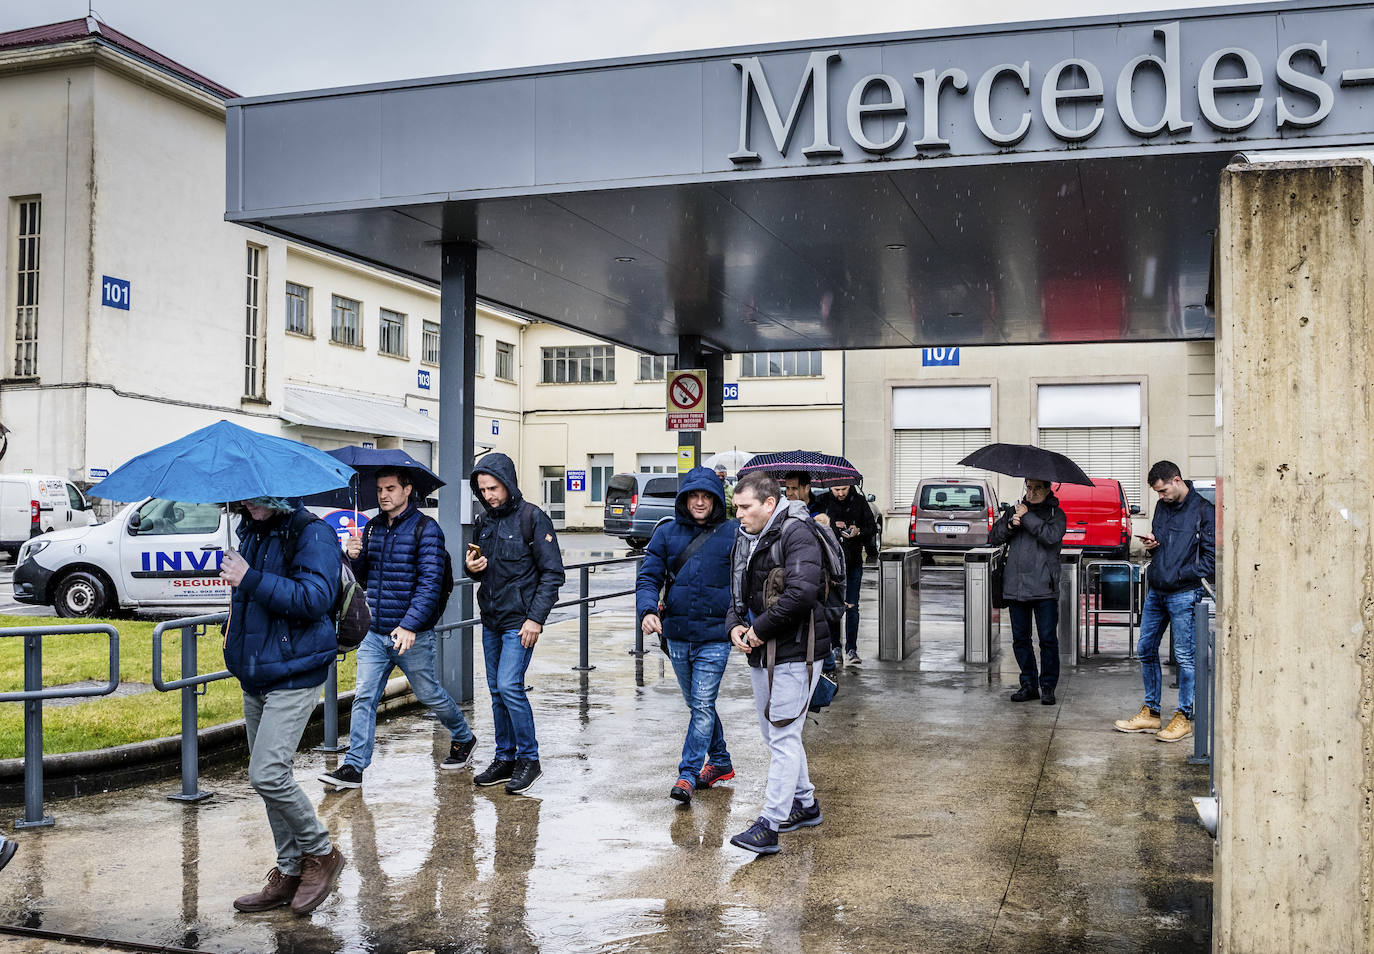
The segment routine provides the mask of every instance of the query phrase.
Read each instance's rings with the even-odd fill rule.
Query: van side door
[[[130,599],[141,605],[165,605],[183,603],[198,605],[228,603],[230,588],[219,580],[219,572],[228,539],[228,516],[219,504],[189,503],[154,498],[147,501],[131,514],[120,533],[119,553],[124,585]]]

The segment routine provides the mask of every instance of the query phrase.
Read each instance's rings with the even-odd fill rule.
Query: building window
[[[378,348],[381,353],[403,358],[407,356],[406,337],[406,315],[385,309],[379,309],[379,341]]]
[[[590,496],[590,501],[594,503],[600,503],[604,502],[606,488],[614,472],[613,467],[613,454],[594,454],[588,456],[588,473]]]
[[[615,381],[614,346],[572,346],[542,348],[543,383],[586,383],[611,382]]]
[[[265,339],[262,326],[261,297],[261,269],[263,249],[249,244],[247,248],[246,275],[244,396],[252,398],[263,398],[265,390]]]
[[[986,472],[958,465],[958,461],[992,440],[992,393],[988,386],[924,386],[894,389],[892,393],[892,419],[893,509],[903,509],[911,504],[921,479],[925,477],[987,477]]]
[[[360,323],[361,302],[335,295],[332,297],[331,318],[331,341],[352,347],[362,347],[361,322]]]
[[[422,326],[422,363],[437,366],[440,362],[440,326],[437,322],[423,321]]]
[[[302,285],[286,282],[286,309],[285,330],[290,333],[306,336],[312,336],[312,324],[310,315],[311,289]]]
[[[495,372],[496,377],[500,379],[513,382],[515,378],[515,345],[510,343],[498,340],[496,343]],[[613,381],[613,363],[611,369],[611,378]]]
[[[677,473],[676,455],[671,453],[639,453],[637,457],[637,470],[641,473],[673,474]]]
[[[15,360],[14,373],[16,377],[37,376],[38,317],[41,222],[41,199],[32,199],[18,202],[17,282],[15,336]]]
[[[1037,397],[1037,429],[1039,446],[1068,455],[1091,477],[1117,479],[1129,503],[1145,507],[1142,389],[1140,383],[1111,383],[1107,384],[1039,385]]]
[[[818,376],[822,375],[822,351],[805,351],[803,352],[772,352],[746,353],[741,356],[741,377],[773,377]]]
[[[666,379],[666,372],[676,369],[676,356],[648,355],[640,355],[639,364],[638,381],[662,381]]]
[[[475,335],[473,374],[477,376],[484,376],[484,361],[483,357],[484,345],[484,340],[482,335]]]

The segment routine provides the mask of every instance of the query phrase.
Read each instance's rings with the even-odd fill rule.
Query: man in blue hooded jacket
[[[336,533],[298,505],[277,497],[261,497],[240,502],[244,514],[238,529],[239,550],[225,553],[220,577],[232,587],[230,614],[225,633],[224,656],[227,669],[240,681],[250,754],[249,781],[263,800],[276,845],[277,859],[261,891],[235,899],[233,907],[242,912],[264,911],[288,904],[300,916],[314,910],[330,892],[344,861],[311,803],[292,775],[293,758],[337,650],[337,635],[329,614],[340,586],[341,556]]]
[[[676,498],[674,519],[656,527],[637,575],[636,596],[637,612],[644,635],[660,634],[691,715],[676,780],[668,795],[683,804],[689,803],[697,787],[707,787],[735,776],[715,705],[719,687],[732,648],[724,620],[730,604],[730,557],[739,521],[727,520],[724,484],[715,472],[700,466],[686,473]]]
[[[496,749],[494,761],[473,779],[478,786],[490,786],[505,782],[505,790],[514,795],[528,790],[542,775],[532,709],[525,691],[525,675],[535,645],[566,577],[552,521],[541,509],[521,497],[513,463],[507,455],[492,452],[479,461],[470,478],[471,487],[485,511],[475,522],[473,548],[465,553],[465,566],[470,577],[480,583],[477,595],[482,623],[486,676],[492,702]]]

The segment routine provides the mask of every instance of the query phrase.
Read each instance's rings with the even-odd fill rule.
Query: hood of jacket
[[[487,513],[493,516],[501,516],[516,510],[523,499],[517,483],[516,472],[513,462],[507,455],[497,452],[486,454],[475,466],[470,479],[470,485],[474,495]],[[496,508],[490,506],[478,489],[478,477],[482,474],[489,475],[501,483],[509,493],[505,503]]]
[[[705,491],[711,494],[716,503],[706,521],[707,527],[722,522],[726,519],[726,505],[723,481],[714,471],[704,467],[695,467],[683,477],[675,502],[675,512],[678,522],[691,526],[697,526],[696,520],[690,514],[687,504],[689,495],[695,491]]]

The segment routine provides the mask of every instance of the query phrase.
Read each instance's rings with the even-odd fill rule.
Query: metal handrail
[[[229,615],[228,611],[161,622],[154,627],[152,638],[152,681],[156,690],[166,692],[197,686],[230,677],[231,673],[227,670],[187,677],[186,630],[194,630],[194,636],[204,635],[206,626],[227,622]],[[162,679],[162,638],[167,629],[180,629],[183,635],[182,652],[182,678],[168,682]],[[196,670],[194,656],[190,670]]]
[[[210,625],[228,622],[228,611],[160,622],[154,628],[152,639],[152,678],[155,689],[162,692],[181,691],[181,791],[168,796],[173,800],[193,802],[208,798],[212,793],[199,790],[198,782],[199,748],[198,721],[198,700],[203,691],[197,687],[232,676],[228,670],[205,674],[198,673],[197,640]],[[180,629],[181,678],[169,682],[162,679],[162,641],[164,633],[170,629]]]
[[[119,686],[119,633],[110,624],[81,624],[61,626],[10,627],[0,628],[0,637],[25,637],[24,664],[24,691],[0,693],[0,702],[15,701],[24,702],[24,790],[25,814],[15,825],[20,828],[52,826],[54,819],[43,814],[42,705],[44,699],[95,697],[112,694]],[[104,686],[64,689],[42,689],[42,638],[51,635],[79,635],[83,634],[105,634],[109,639],[109,679]]]

